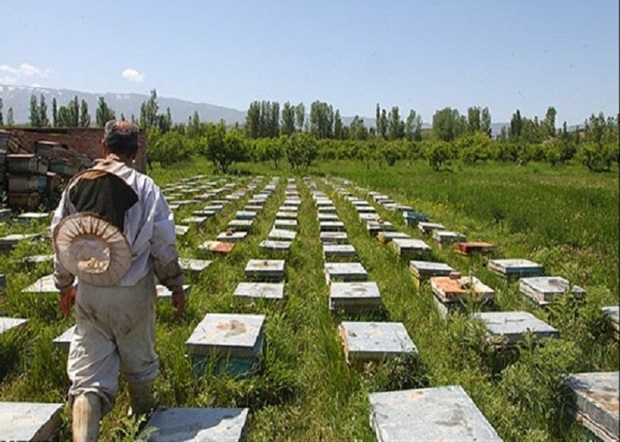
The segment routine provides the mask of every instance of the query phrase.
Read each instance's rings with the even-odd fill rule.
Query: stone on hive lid
[[[178,236],[184,236],[188,233],[189,229],[189,227],[188,226],[180,225],[176,224],[178,225],[175,225],[175,234]]]
[[[380,292],[376,282],[333,282],[330,286],[330,292],[329,305],[330,309],[353,311],[380,308],[381,304]]]
[[[4,317],[0,317],[0,334],[20,326],[26,323],[28,319],[14,318]]]
[[[394,322],[353,322],[343,321],[339,327],[340,336],[344,349],[345,359],[349,362],[353,360],[371,360],[378,361],[397,356],[414,356],[418,353],[416,348],[403,324]]]
[[[278,281],[283,279],[285,275],[285,260],[269,259],[250,259],[245,268],[245,274],[248,279],[262,281]]]
[[[164,299],[171,298],[172,296],[172,292],[166,287],[160,284],[156,284],[156,290],[157,298],[160,299]],[[191,285],[183,285],[182,288],[186,296],[188,296],[190,292],[191,289]]]
[[[210,266],[212,262],[209,260],[204,260],[188,258],[179,258],[179,263],[182,270],[199,273],[203,271]]]
[[[212,241],[207,241],[197,247],[201,250],[207,252],[218,254],[227,254],[231,252],[235,246],[235,244],[230,242]]]
[[[247,428],[248,408],[168,408],[157,410],[148,421],[139,438],[147,442],[209,441],[240,442],[245,439]]]
[[[247,231],[252,228],[253,223],[253,219],[234,219],[230,221],[229,222],[227,226],[228,227],[234,229],[232,230],[241,231]]]
[[[442,224],[429,222],[418,222],[417,226],[421,233],[426,234],[430,234],[435,230],[445,230],[445,228]]]
[[[578,423],[584,426],[598,438],[604,441],[618,441],[620,437],[619,410],[619,386],[620,380],[618,371],[614,372],[582,373],[568,375],[564,381],[566,385],[572,392],[572,397],[568,407],[575,416]]]
[[[324,267],[326,276],[326,283],[329,284],[333,281],[347,282],[362,281],[366,281],[368,276],[366,271],[360,262],[333,262],[331,263],[325,263]]]
[[[489,335],[489,342],[501,346],[512,346],[524,340],[526,334],[531,333],[536,339],[551,338],[559,338],[559,331],[527,311],[508,311],[506,312],[489,312],[471,313],[472,318],[482,320],[486,325]]]
[[[298,226],[297,221],[293,219],[282,219],[276,218],[274,222],[274,228],[279,229],[292,230],[296,230]]]
[[[290,241],[294,240],[296,236],[296,232],[290,230],[278,229],[272,228],[268,235],[269,240],[270,239],[279,240],[285,240]]]
[[[269,252],[288,252],[291,246],[292,242],[288,241],[264,240],[259,243],[259,247],[263,250]]]
[[[245,220],[252,220],[257,217],[257,212],[253,211],[237,211],[236,214],[236,219]]]
[[[456,441],[460,442],[471,441],[500,442],[502,440],[461,386],[444,386],[442,387],[371,393],[369,397],[371,407],[370,422],[379,442],[412,441]]]
[[[354,246],[347,244],[323,244],[323,254],[325,259],[328,260],[339,258],[351,258],[355,256],[356,252]]]
[[[344,223],[341,221],[320,221],[319,223],[319,227],[321,232],[332,232],[336,231],[336,232],[345,230]]]
[[[466,236],[458,232],[443,230],[434,230],[432,234],[433,239],[442,247],[457,242],[462,242],[466,240]]]
[[[348,243],[348,237],[346,232],[320,232],[320,239],[321,243],[326,244],[344,244]]]
[[[381,243],[386,244],[393,240],[394,239],[411,239],[411,237],[407,234],[403,232],[393,231],[382,231],[377,234],[377,238]]]
[[[456,252],[462,255],[467,256],[475,255],[477,254],[482,255],[486,255],[494,253],[496,248],[495,244],[486,242],[470,242],[472,241],[464,242],[453,242],[453,247]]]
[[[217,235],[216,240],[226,242],[239,242],[244,240],[247,236],[249,232],[239,231],[225,231]]]
[[[483,302],[493,300],[494,296],[494,292],[491,288],[484,284],[477,278],[473,276],[467,276],[455,278],[439,276],[431,278],[431,288],[434,295],[443,303],[449,303],[458,302],[467,297],[471,297],[473,301]]]
[[[254,282],[240,282],[238,285],[233,295],[237,297],[252,298],[275,299],[283,299],[284,295],[284,283]]]
[[[70,345],[71,341],[75,332],[77,326],[73,325],[52,341],[58,347],[68,352]]]
[[[575,295],[585,295],[585,290],[577,285],[571,286],[568,280],[558,276],[541,276],[537,277],[528,277],[519,279],[519,291],[540,305],[546,305],[570,291]]]
[[[260,355],[263,350],[265,315],[231,314],[224,314],[208,313],[194,330],[186,343],[189,353],[193,355],[230,357],[239,358],[254,358]]]
[[[543,266],[534,262],[524,259],[490,259],[487,263],[487,268],[492,271],[504,277],[514,277],[535,276],[542,275],[544,272]]]
[[[13,441],[28,441],[51,440],[55,432],[62,424],[61,415],[64,405],[60,403],[40,403],[18,402],[0,402],[0,436],[2,440]]]
[[[602,308],[603,313],[608,317],[610,321],[612,326],[616,331],[616,332],[620,331],[619,316],[619,306],[607,306]]]
[[[404,258],[419,257],[423,257],[430,256],[431,252],[431,248],[423,240],[415,239],[404,239],[396,238],[391,241],[390,247],[392,247],[400,257]]]

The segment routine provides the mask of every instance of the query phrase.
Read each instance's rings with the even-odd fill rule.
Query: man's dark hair
[[[135,124],[125,121],[110,120],[106,124],[104,130],[104,140],[109,152],[123,156],[130,157],[136,153],[138,149],[138,139],[139,129]]]

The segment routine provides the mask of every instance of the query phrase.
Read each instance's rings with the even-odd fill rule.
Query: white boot
[[[98,438],[100,421],[102,417],[102,402],[98,395],[94,393],[88,393],[77,396],[74,400],[72,411],[72,424],[73,442],[96,442]]]
[[[130,415],[140,415],[147,414],[155,408],[155,405],[152,393],[152,386],[153,382],[150,380],[142,382],[128,383],[128,389],[131,407],[129,413]]]

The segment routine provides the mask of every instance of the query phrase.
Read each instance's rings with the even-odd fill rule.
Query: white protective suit
[[[152,380],[157,376],[159,364],[154,348],[155,332],[155,311],[156,295],[154,274],[171,291],[182,291],[183,275],[179,265],[173,217],[161,191],[149,177],[129,167],[112,154],[104,160],[99,160],[93,170],[109,172],[120,178],[135,192],[136,202],[124,212],[124,225],[122,230],[131,248],[133,257],[131,267],[117,285],[106,287],[95,286],[78,281],[75,309],[76,331],[70,346],[67,371],[72,384],[69,391],[70,401],[78,395],[91,392],[101,396],[105,413],[114,406],[117,391],[119,368],[129,383],[138,383]],[[71,181],[65,190],[53,218],[51,227],[52,233],[62,218],[80,211],[74,204],[83,204],[84,199],[78,203],[70,189],[77,189],[89,180],[88,173]],[[54,282],[60,291],[74,283],[75,277],[66,270],[55,255]],[[109,195],[115,206],[118,195]]]

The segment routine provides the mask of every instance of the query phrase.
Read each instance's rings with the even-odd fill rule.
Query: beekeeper
[[[178,260],[173,217],[161,191],[150,178],[131,167],[138,150],[138,129],[136,125],[123,121],[110,121],[104,126],[103,159],[97,160],[94,167],[75,176],[68,184],[62,196],[51,225],[54,247],[54,282],[60,293],[61,310],[68,316],[75,304],[76,329],[70,345],[67,372],[72,384],[69,391],[69,402],[72,406],[72,429],[74,441],[97,440],[100,420],[114,405],[117,393],[119,368],[127,381],[132,412],[136,414],[145,413],[153,409],[152,383],[158,372],[158,357],[154,350],[156,289],[155,277],[172,292],[172,301],[177,316],[183,315],[185,307],[185,295],[182,289],[183,275]]]

